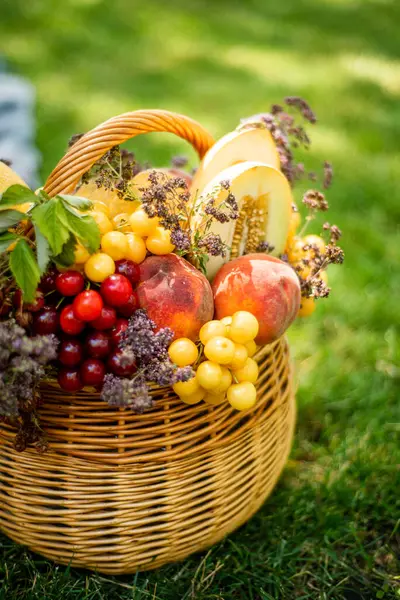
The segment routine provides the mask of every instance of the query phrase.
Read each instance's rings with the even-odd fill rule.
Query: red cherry
[[[41,279],[39,284],[40,288],[44,293],[45,294],[49,293],[55,290],[56,288],[56,279],[58,275],[58,271],[55,269],[50,269],[48,272],[43,275]]]
[[[140,270],[139,265],[132,261],[127,259],[123,259],[115,262],[115,266],[116,268],[115,273],[118,274],[123,275],[129,280],[132,285],[134,285],[138,283],[140,279]]]
[[[85,349],[88,355],[94,358],[100,359],[106,357],[110,353],[111,349],[111,343],[110,339],[108,335],[100,331],[95,331],[88,334],[85,343]]]
[[[74,312],[77,318],[83,321],[92,321],[100,317],[103,306],[103,301],[99,293],[94,290],[88,290],[78,294],[74,300],[73,305]]]
[[[35,334],[42,335],[55,334],[59,327],[59,317],[58,313],[54,307],[45,306],[42,310],[34,314],[33,327],[33,331]]]
[[[60,316],[60,325],[62,330],[66,333],[72,335],[76,335],[82,332],[85,326],[84,322],[76,317],[75,312],[72,305],[68,305],[62,309]]]
[[[61,368],[58,374],[58,382],[61,388],[65,391],[73,393],[80,391],[83,387],[83,383],[78,369],[68,368]]]
[[[80,374],[84,385],[91,386],[98,386],[102,384],[105,374],[105,366],[103,362],[95,358],[91,358],[84,361],[81,366],[80,370]]]
[[[13,306],[17,309],[21,309],[23,301],[23,297],[21,289],[16,289],[13,296],[12,300]]]
[[[127,364],[125,358],[121,366],[121,360],[122,352],[118,350],[112,353],[107,361],[107,365],[111,372],[119,376],[124,377],[128,377],[132,375],[136,370],[136,364],[134,360]]]
[[[128,318],[132,316],[135,311],[139,308],[139,301],[138,294],[134,291],[133,291],[127,303],[122,306],[118,309],[120,314],[123,316]]]
[[[119,307],[125,305],[128,301],[133,291],[132,286],[128,279],[124,275],[114,274],[104,280],[101,285],[100,292],[105,302],[109,305],[115,307]]]
[[[111,343],[114,348],[118,347],[119,344],[122,340],[123,334],[127,328],[129,323],[128,319],[124,319],[120,318],[122,319],[117,319],[115,326],[111,331]]]
[[[111,307],[103,306],[100,316],[96,319],[91,322],[91,326],[97,330],[102,330],[111,329],[116,324],[117,317],[115,309]]]
[[[67,272],[61,273],[57,276],[55,284],[58,291],[64,296],[75,296],[83,290],[85,282],[83,275],[79,271],[69,270]]]
[[[18,310],[24,309],[29,312],[37,312],[41,310],[44,306],[45,302],[44,301],[43,293],[39,289],[36,293],[35,300],[31,303],[23,303],[23,294],[21,290],[17,289],[14,294],[13,299],[13,306]]]
[[[72,339],[61,341],[58,357],[59,361],[64,365],[69,367],[73,367],[77,365],[82,361],[83,355],[83,348],[82,344],[78,339]]]

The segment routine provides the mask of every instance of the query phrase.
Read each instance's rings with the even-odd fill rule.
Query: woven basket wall
[[[170,389],[154,389],[156,408],[139,416],[126,409],[113,409],[101,401],[98,394],[83,391],[75,395],[64,394],[54,382],[43,385],[42,393],[44,402],[40,409],[41,422],[50,442],[50,451],[41,455],[31,448],[20,454],[13,449],[14,429],[3,425],[0,431],[0,529],[12,539],[57,562],[97,570],[104,573],[119,574],[154,568],[182,559],[192,553],[210,546],[241,525],[261,506],[273,488],[284,466],[291,446],[295,417],[294,397],[287,342],[283,338],[272,345],[261,348],[255,357],[260,366],[257,404],[252,410],[242,413],[233,410],[228,403],[213,408],[203,403],[192,406],[183,404]],[[51,175],[45,187],[50,195],[73,191],[82,174],[111,147],[141,133],[152,131],[172,132],[191,142],[201,157],[214,141],[199,124],[183,116],[161,111],[137,111],[109,120],[86,135],[73,146]]]

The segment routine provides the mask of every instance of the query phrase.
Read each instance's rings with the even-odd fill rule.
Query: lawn
[[[320,301],[317,312],[308,320],[295,325],[290,332],[298,379],[298,423],[292,456],[276,490],[256,516],[246,525],[206,553],[196,555],[182,563],[148,573],[112,578],[54,565],[0,537],[0,600],[51,599],[211,600],[344,599],[400,598],[400,443],[399,375],[400,219],[400,48],[399,39],[400,5],[398,0],[207,0],[146,0],[142,2],[91,0],[8,0],[1,8],[0,33],[4,51],[14,69],[31,80],[37,87],[37,142],[43,156],[42,174],[44,179],[61,156],[71,134],[84,131],[115,114],[144,107],[161,107],[188,114],[203,123],[216,137],[235,127],[240,117],[263,111],[286,95],[303,95],[314,108],[320,121],[312,130],[311,166],[329,157],[335,166],[335,182],[328,196],[331,207],[330,220],[342,227],[345,265],[331,269],[332,298]],[[139,157],[161,165],[186,148],[168,136],[156,135],[138,138],[133,145]]]

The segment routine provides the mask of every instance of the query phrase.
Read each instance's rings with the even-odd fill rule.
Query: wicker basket
[[[124,409],[113,409],[100,400],[98,394],[84,392],[66,396],[55,383],[43,386],[43,404],[40,410],[42,424],[48,436],[51,450],[40,455],[32,448],[20,454],[13,449],[14,430],[4,425],[0,431],[0,528],[12,539],[57,562],[94,569],[104,573],[119,574],[150,569],[182,559],[192,553],[210,546],[241,525],[259,508],[273,488],[282,470],[290,450],[295,418],[294,396],[287,342],[283,338],[272,345],[261,348],[255,357],[260,366],[257,405],[243,414],[234,410],[227,403],[213,408],[202,403],[192,406],[183,404],[170,389],[154,389],[152,393],[157,400],[155,408],[141,416]],[[181,115],[154,110],[129,113],[111,119],[88,133],[72,147],[50,176],[45,187],[50,195],[73,191],[81,175],[111,147],[141,133],[156,131],[172,132],[189,141],[201,157],[214,141],[199,124]]]

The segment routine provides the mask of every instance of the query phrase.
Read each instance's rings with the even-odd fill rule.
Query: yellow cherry
[[[198,351],[197,347],[194,342],[187,338],[179,338],[172,342],[168,349],[168,353],[171,360],[174,363],[179,367],[182,367],[191,365],[197,360],[198,356]]]
[[[104,253],[96,253],[91,256],[87,261],[84,266],[84,270],[87,277],[91,281],[100,283],[110,275],[114,274],[115,270],[115,264],[113,259],[108,255]]]
[[[235,349],[233,358],[230,362],[230,367],[233,369],[238,369],[244,366],[245,363],[248,357],[248,353],[247,349],[245,345],[235,343],[234,345]]]
[[[219,364],[230,364],[234,356],[235,350],[235,346],[233,342],[229,339],[221,336],[217,336],[210,339],[206,344],[204,348],[204,353],[206,357],[210,360]]]
[[[251,408],[256,404],[257,396],[256,388],[251,382],[247,382],[231,385],[227,392],[227,398],[231,406],[237,410],[242,411],[247,410]]]
[[[226,391],[230,386],[232,383],[232,375],[229,369],[225,367],[221,367],[222,374],[221,376],[221,380],[218,386],[212,390],[212,394],[214,394],[218,395],[226,392]]]
[[[225,402],[226,400],[226,394],[224,393],[220,394],[216,394],[209,392],[204,397],[204,402],[210,405],[216,406],[221,404]]]
[[[101,242],[101,247],[104,253],[109,255],[113,260],[119,260],[124,259],[126,255],[128,250],[128,243],[125,234],[121,232],[117,231],[111,231],[102,236]]]
[[[220,365],[214,362],[210,361],[203,361],[198,367],[196,374],[196,378],[199,385],[206,390],[210,391],[216,389],[220,384],[222,380],[222,370]]]
[[[200,386],[198,381],[196,377],[194,377],[188,381],[182,382],[177,382],[172,386],[174,391],[179,397],[190,396],[196,393],[200,390]]]
[[[298,316],[303,317],[307,317],[311,315],[315,310],[316,307],[314,298],[310,297],[311,298],[303,298],[302,296],[301,301],[300,308],[298,314]]]
[[[167,254],[172,253],[175,247],[171,242],[170,231],[169,231],[162,227],[156,227],[151,234],[147,237],[146,242],[146,246],[149,252],[156,255],[163,255]]]
[[[254,340],[250,340],[252,341],[246,343],[245,346],[247,350],[248,354],[248,357],[252,357],[257,351],[258,348]]]
[[[254,315],[247,311],[237,311],[232,317],[232,323],[230,327],[229,336],[234,342],[243,344],[253,340],[257,336],[259,328],[258,321]]]
[[[101,236],[113,230],[113,225],[109,219],[104,212],[98,211],[91,211],[89,214],[95,221],[99,229]]]
[[[247,359],[243,367],[233,370],[233,377],[239,382],[247,382],[256,383],[258,376],[259,371],[257,362],[251,358],[247,358]]]
[[[201,389],[200,387],[197,391],[190,395],[180,396],[181,401],[187,404],[192,405],[196,404],[203,400],[206,394],[205,390]]]
[[[127,233],[132,231],[131,230],[129,220],[130,215],[127,213],[120,213],[112,218],[113,226],[114,224],[115,229],[121,232]]]
[[[132,232],[136,233],[141,236],[145,237],[150,235],[154,230],[157,226],[159,221],[156,217],[150,218],[147,214],[142,208],[139,208],[130,215],[129,220],[130,225]]]
[[[86,248],[79,242],[78,242],[75,248],[74,255],[74,262],[77,264],[81,264],[86,263],[86,261],[90,258],[90,254]]]
[[[200,330],[199,335],[200,341],[204,346],[208,341],[214,337],[219,336],[225,336],[226,331],[226,327],[221,321],[215,320],[211,320],[203,325]]]
[[[323,254],[325,253],[325,243],[323,239],[319,236],[311,234],[306,236],[303,239],[303,245],[313,245],[317,247],[319,251]],[[312,249],[311,252],[313,253]]]
[[[146,245],[144,241],[138,234],[132,233],[127,233],[126,236],[128,247],[126,254],[126,258],[138,264],[140,264],[145,259],[147,252]]]

